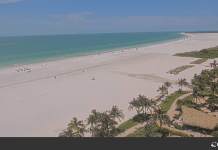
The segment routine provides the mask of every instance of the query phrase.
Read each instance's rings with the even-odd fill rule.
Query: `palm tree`
[[[204,91],[207,84],[207,80],[204,75],[204,78],[203,76],[199,76],[197,79],[197,85],[201,91]]]
[[[150,99],[143,95],[139,95],[138,98],[139,103],[141,107],[141,111],[143,111],[143,114],[146,115],[147,111],[145,110],[149,110],[151,112],[153,107],[156,105],[156,102]]]
[[[169,96],[168,91],[169,87],[173,88],[172,85],[172,83],[171,83],[167,81],[167,82],[164,83],[164,84],[167,89],[167,93],[169,98]]]
[[[59,137],[74,137],[75,136],[75,132],[70,128],[68,126],[67,131],[65,128],[60,134],[59,132]]]
[[[112,106],[112,108],[109,113],[110,113],[109,116],[110,114],[113,119],[115,123],[115,121],[116,117],[120,122],[122,118],[123,120],[125,116],[123,113],[123,110],[120,109],[116,106]],[[114,131],[115,129],[115,124],[114,125]]]
[[[116,117],[120,122],[122,118],[123,120],[125,116],[125,114],[124,116],[123,111],[116,106],[113,106],[110,112],[110,114],[114,120],[115,121]]]
[[[218,92],[218,84],[216,82],[212,82],[211,85],[211,87],[210,87],[213,92],[213,94],[216,92]]]
[[[214,68],[214,83],[215,81],[215,69],[217,65],[218,65],[216,60],[214,60],[213,63],[210,63],[210,66]]]
[[[68,125],[68,127],[76,132],[76,134],[75,132],[76,136],[80,137],[84,137],[84,132],[86,132],[85,128],[85,124],[84,126],[83,121],[78,121],[78,120],[75,116],[72,121],[71,119],[71,121]]]
[[[188,86],[188,81],[187,83],[186,78],[180,78],[182,79],[178,79],[177,85],[178,83],[180,87],[181,85],[181,92],[182,90],[182,86]]]
[[[211,95],[210,96],[206,102],[212,109],[214,112],[215,104],[217,104],[218,102],[218,97],[213,94]]]
[[[197,100],[201,99],[199,98],[204,98],[204,97],[200,92],[200,91],[199,87],[195,86],[193,88],[193,92],[192,93],[194,94],[192,94],[195,99],[196,99],[196,103],[197,105]]]
[[[166,86],[162,85],[162,86],[158,88],[157,92],[161,91],[161,92],[163,95],[164,96],[167,90]]]
[[[129,101],[129,105],[128,109],[129,111],[133,110],[134,107],[139,115],[140,113],[140,106],[141,108],[139,101],[137,99],[133,98],[133,99],[130,103]]]
[[[158,119],[160,123],[160,133],[162,130],[162,124],[164,124],[169,121],[170,121],[169,116],[165,114],[167,113],[167,112],[161,109],[163,108],[159,107],[158,107],[154,109],[154,114],[152,114],[152,119],[155,123]]]
[[[92,111],[92,114],[90,115],[89,116],[86,120],[87,121],[87,125],[90,125],[91,123],[91,127],[89,128],[92,133],[92,138],[94,135],[95,130],[96,132],[96,126],[98,121],[99,113],[100,112],[97,112],[94,108]]]
[[[96,122],[96,121],[93,115],[89,115],[89,116],[86,121],[87,121],[87,125],[90,125],[91,123],[91,127],[89,128],[92,134],[92,138],[94,135],[95,128],[94,125]]]
[[[155,124],[152,124],[150,123],[145,126],[140,130],[139,131],[138,135],[142,136],[143,137],[159,137],[163,134],[159,133],[155,133],[156,131],[154,128]]]
[[[112,119],[114,118],[110,117],[112,116],[108,114],[108,111],[105,111],[99,114],[99,118],[97,128],[96,136],[103,137],[113,137],[116,135],[112,134],[111,135],[111,131],[113,131],[115,125],[117,125],[117,122]]]

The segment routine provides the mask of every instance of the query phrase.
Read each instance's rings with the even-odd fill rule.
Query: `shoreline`
[[[10,136],[15,137],[57,137],[59,132],[63,129],[66,129],[67,125],[74,116],[79,120],[85,120],[94,108],[98,111],[111,109],[113,105],[117,105],[119,109],[122,109],[125,115],[125,119],[118,123],[118,125],[133,117],[136,113],[135,110],[131,111],[128,110],[128,103],[139,94],[144,95],[150,99],[158,95],[157,88],[167,81],[174,83],[180,78],[186,78],[188,82],[194,75],[194,73],[200,73],[206,66],[214,60],[208,60],[201,64],[197,64],[193,67],[185,70],[176,75],[168,74],[165,72],[177,67],[188,64],[199,58],[181,57],[176,57],[171,55],[175,53],[198,50],[200,49],[217,45],[218,34],[199,34],[190,39],[156,45],[146,49],[145,48],[119,53],[117,52],[111,55],[104,54],[75,59],[70,59],[52,62],[46,67],[40,67],[40,64],[27,65],[32,71],[31,73],[21,72],[19,73],[12,69],[1,70],[0,79],[1,83],[0,94],[0,118],[2,122],[0,126],[0,135],[6,137]],[[178,90],[178,86],[173,83],[173,88],[169,88],[169,95],[175,91]],[[96,80],[90,80],[94,75]],[[81,69],[86,68],[84,73]],[[59,74],[63,75],[57,76]]]
[[[177,39],[161,42],[156,44],[156,43],[147,44],[147,45],[139,47],[127,48],[128,49],[122,48],[120,48],[116,50],[102,51],[104,52],[100,53],[102,55],[110,55],[112,53],[114,54],[119,52],[119,53],[131,51],[136,50],[136,48],[138,48],[137,52],[140,49],[144,49],[144,48],[148,49],[153,47],[154,45],[159,46],[166,44],[168,44],[176,42],[183,40],[187,40],[194,37],[194,34],[178,33],[181,34],[186,35],[186,37],[182,37]],[[51,63],[56,62],[68,60],[74,59],[72,60],[81,59],[85,59],[91,57],[99,56],[99,54],[99,53],[95,52],[97,53],[81,56],[77,56],[65,58],[52,60],[45,61],[34,63],[25,64],[21,65],[15,66],[4,67],[0,68],[0,71],[4,70],[20,68],[24,68],[31,65],[39,65]]]

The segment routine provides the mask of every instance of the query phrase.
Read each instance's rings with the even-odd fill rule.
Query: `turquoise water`
[[[53,60],[62,59],[70,57],[75,57],[88,55],[110,51],[136,47],[148,45],[156,43],[160,43],[185,37],[186,36],[176,32],[146,32],[142,33],[113,33],[91,34],[83,34],[61,35],[53,35],[31,36],[26,36],[4,37],[0,37],[0,68],[3,68],[41,62]]]

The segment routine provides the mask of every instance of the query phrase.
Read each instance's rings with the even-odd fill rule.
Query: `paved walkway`
[[[179,114],[179,111],[175,111],[176,107],[177,109],[177,104],[176,104],[179,99],[183,99],[188,96],[192,95],[192,93],[189,93],[185,94],[179,97],[175,100],[170,108],[167,113],[167,114],[170,118],[171,120],[175,119],[173,118],[174,116]]]
[[[188,93],[186,94],[185,94],[176,99],[173,103],[170,109],[168,110],[167,115],[169,115],[169,116],[171,120],[174,119],[173,117],[178,114],[178,111],[175,111],[176,107],[177,108],[176,102],[180,99],[184,99],[186,97],[191,95],[193,93]],[[148,122],[144,122],[139,124],[138,124],[134,126],[119,134],[117,137],[125,137],[130,134],[137,130],[137,129],[142,127],[146,125],[147,123]],[[191,134],[195,136],[193,137],[204,137],[206,136],[198,132],[189,131],[185,130],[180,130],[170,127],[169,127],[165,125],[163,125],[163,127],[168,129],[180,132],[185,133],[189,135],[191,135]],[[209,135],[208,135],[206,137],[213,137]],[[157,121],[158,125],[160,124]]]
[[[142,122],[144,123],[140,123],[126,130],[118,135],[117,137],[125,137],[130,134],[137,130],[139,128],[143,127],[148,123],[146,122]]]

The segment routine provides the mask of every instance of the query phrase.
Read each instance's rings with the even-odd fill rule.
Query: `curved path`
[[[168,114],[171,120],[172,120],[174,116],[178,114],[177,110],[176,112],[175,110],[177,106],[176,103],[179,99],[184,99],[186,97],[191,95],[193,93],[189,93],[185,94],[179,97],[175,100],[170,108],[167,113],[167,116]],[[130,134],[137,130],[137,129],[142,127],[146,125],[147,123],[148,122],[145,122],[138,124],[126,130],[118,135],[116,136],[119,137],[125,137]],[[165,125],[163,125],[163,127],[168,129],[184,133],[189,135],[190,136],[191,134],[195,136],[193,137],[205,137],[204,135],[200,134],[202,133],[190,131],[185,130],[181,131],[183,130],[174,129],[176,128],[169,127]],[[213,137],[209,135],[208,135],[206,137]],[[158,125],[160,124],[157,121]]]
[[[176,115],[180,114],[179,113],[179,112],[174,110],[177,108],[177,104],[176,104],[179,99],[183,99],[188,96],[192,95],[192,93],[188,93],[186,94],[185,94],[177,98],[173,103],[170,108],[167,112],[167,114],[170,118],[171,120],[175,119],[173,117]]]

